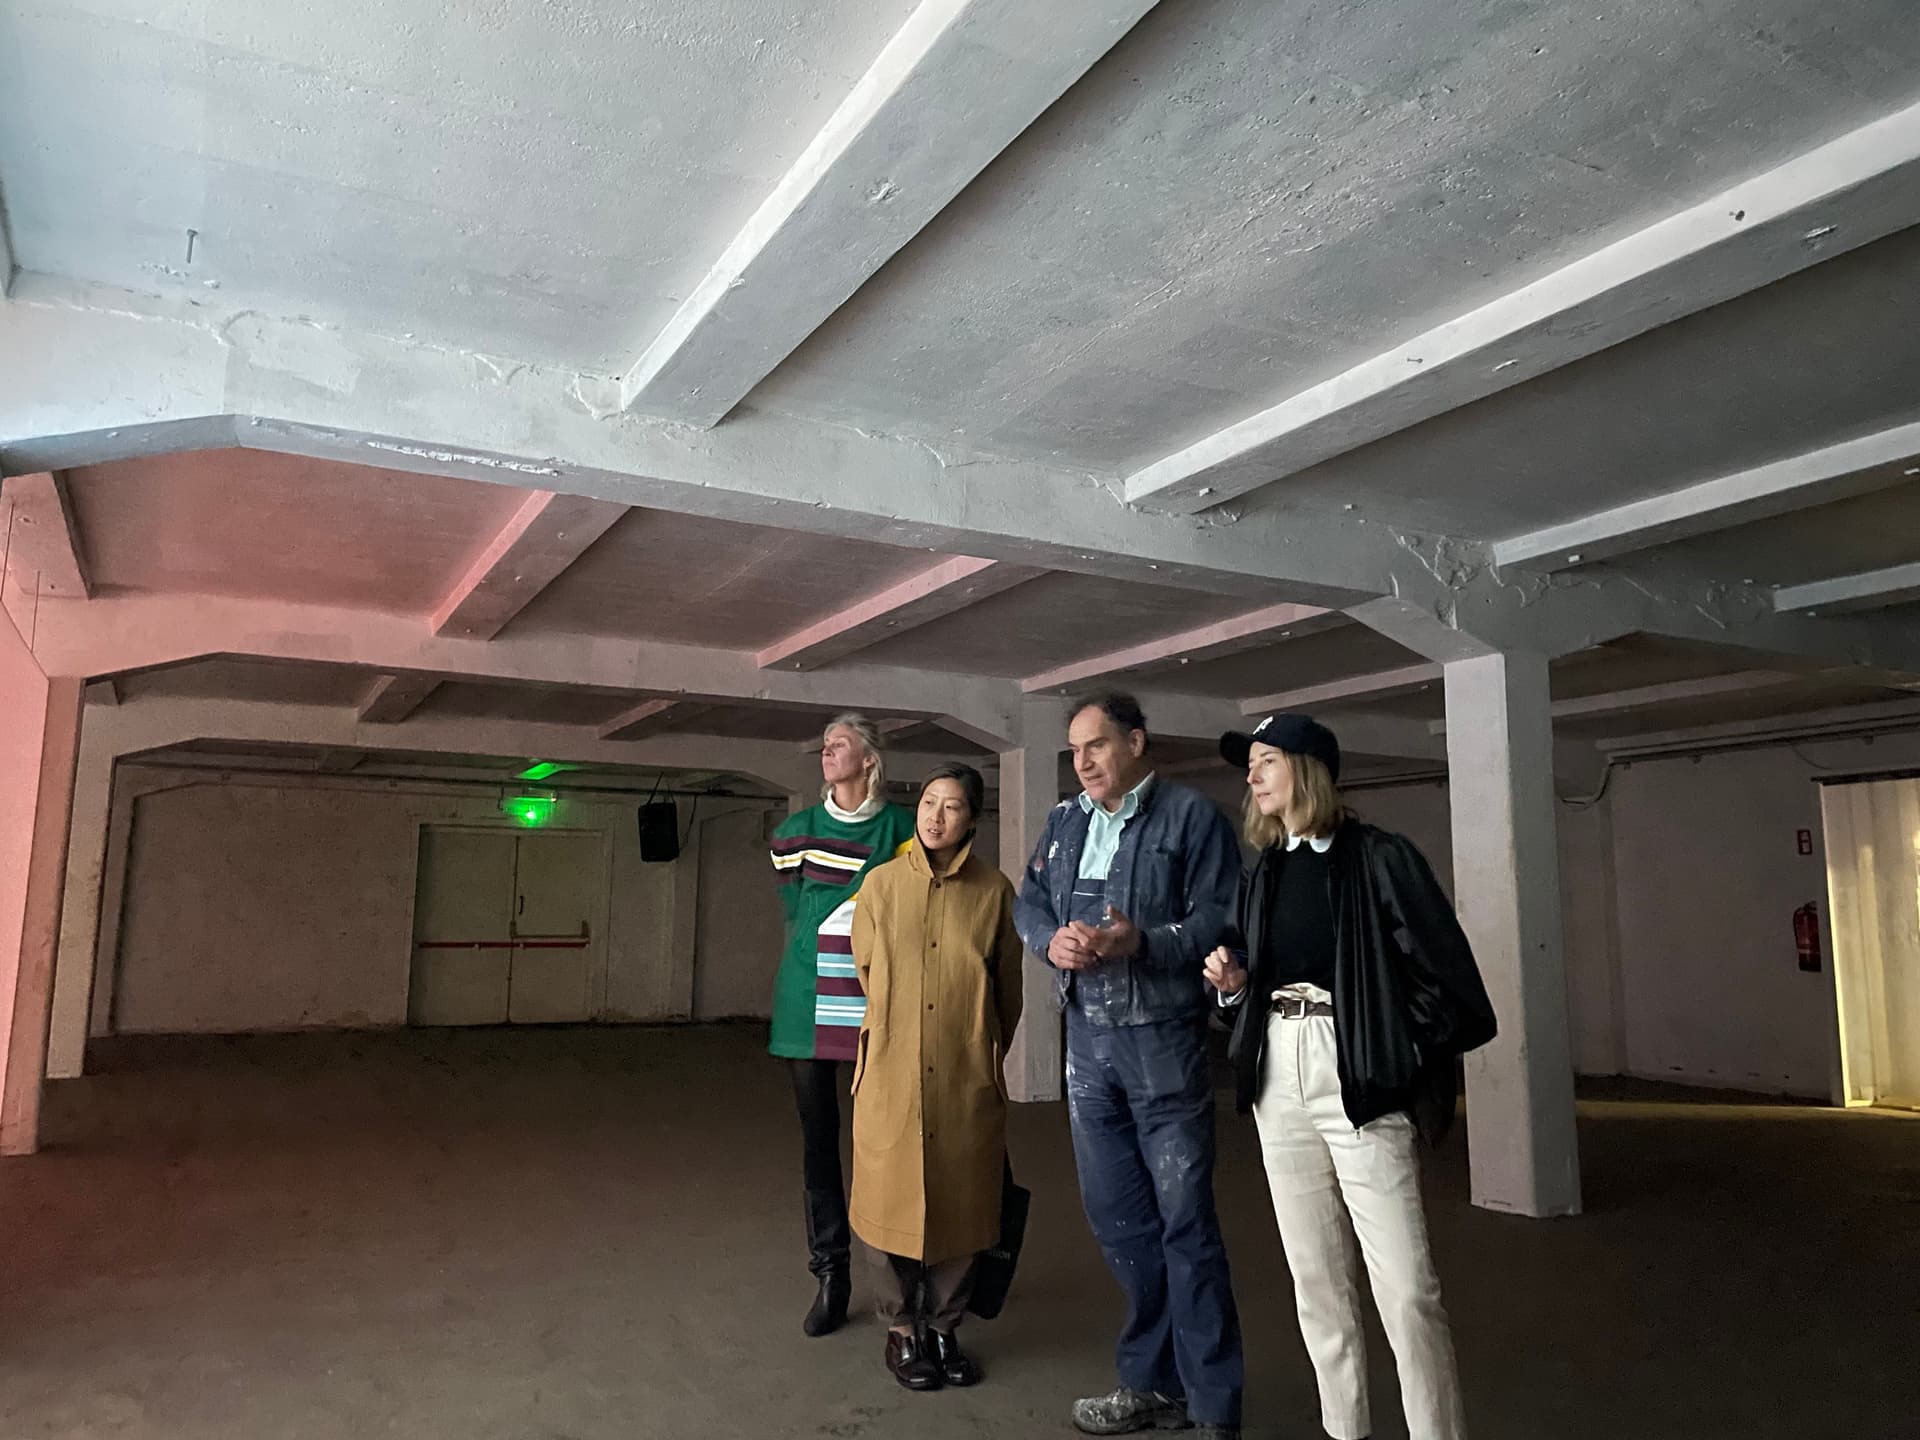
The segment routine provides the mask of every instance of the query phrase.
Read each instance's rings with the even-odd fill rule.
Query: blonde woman
[[[866,717],[848,712],[833,719],[823,733],[821,802],[790,817],[773,832],[771,851],[786,917],[786,943],[774,987],[770,1053],[788,1061],[803,1135],[806,1236],[817,1293],[802,1323],[807,1336],[825,1336],[844,1324],[850,1299],[850,1239],[840,1145],[840,1066],[855,1059],[866,1003],[851,956],[855,896],[869,871],[893,858],[914,836],[914,816],[905,807],[886,803],[884,762],[878,730]]]
[[[1247,775],[1246,839],[1259,853],[1242,882],[1237,930],[1203,967],[1223,1006],[1238,1006],[1231,1047],[1239,1110],[1254,1114],[1282,1241],[1294,1279],[1299,1324],[1317,1376],[1324,1429],[1333,1440],[1365,1440],[1371,1431],[1355,1246],[1355,1235],[1397,1365],[1409,1440],[1461,1440],[1464,1424],[1449,1326],[1429,1248],[1419,1183],[1416,1136],[1438,1137],[1453,1117],[1455,1057],[1492,1039],[1496,1022],[1465,936],[1423,855],[1406,838],[1362,823],[1347,813],[1336,790],[1341,754],[1333,733],[1307,716],[1279,715],[1221,739],[1222,758]]]

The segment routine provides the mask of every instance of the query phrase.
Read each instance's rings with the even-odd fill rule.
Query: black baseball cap
[[[1289,753],[1310,756],[1325,765],[1331,777],[1337,781],[1340,769],[1340,751],[1337,739],[1329,729],[1308,716],[1299,714],[1281,714],[1266,717],[1250,732],[1228,732],[1221,737],[1219,748],[1222,759],[1237,769],[1246,769],[1253,744],[1260,743]]]

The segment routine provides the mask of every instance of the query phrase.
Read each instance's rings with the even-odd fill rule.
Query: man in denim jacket
[[[1105,1435],[1194,1423],[1202,1436],[1238,1436],[1244,1371],[1239,1326],[1213,1200],[1214,1104],[1205,1039],[1206,990],[1202,963],[1232,917],[1240,868],[1239,848],[1225,816],[1198,792],[1157,778],[1148,759],[1146,721],[1134,698],[1114,691],[1075,702],[1068,735],[1083,794],[1056,807],[1026,869],[1014,916],[1024,943],[1054,966],[1066,1018],[1069,1113],[1083,1200],[1091,1228],[1129,1304],[1117,1350],[1118,1390],[1074,1405],[1072,1421],[1084,1433]]]

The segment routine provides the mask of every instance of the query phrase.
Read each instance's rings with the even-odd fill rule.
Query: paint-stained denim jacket
[[[1133,921],[1142,932],[1142,948],[1132,959],[1109,961],[1089,972],[1056,971],[1058,1002],[1074,997],[1091,1023],[1128,1027],[1201,1015],[1209,1000],[1201,966],[1232,919],[1242,858],[1230,824],[1211,802],[1191,788],[1154,778],[1143,792],[1139,811],[1124,827],[1107,880],[1107,903]],[[1053,935],[1069,914],[1082,851],[1092,820],[1075,797],[1056,806],[1027,865],[1015,909],[1016,925],[1025,945],[1044,960]]]

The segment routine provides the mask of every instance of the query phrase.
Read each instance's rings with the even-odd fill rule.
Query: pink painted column
[[[0,1155],[30,1154],[37,1148],[40,1108],[81,715],[82,681],[45,677],[4,608],[0,608]]]

